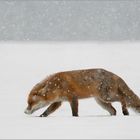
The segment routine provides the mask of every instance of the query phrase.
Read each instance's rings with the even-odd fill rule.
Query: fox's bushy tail
[[[119,82],[119,91],[121,91],[121,93],[123,96],[125,100],[127,107],[129,107],[133,109],[135,111],[139,113],[140,113],[140,99],[127,85],[124,81],[125,80],[120,79]]]

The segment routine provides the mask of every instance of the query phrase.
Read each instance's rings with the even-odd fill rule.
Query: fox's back
[[[110,84],[112,83],[119,78],[118,76],[110,72],[103,69],[89,69],[85,70],[81,70],[69,71],[64,72],[64,75],[67,75],[69,78],[70,79],[74,81],[78,84],[83,86],[94,85],[98,83],[105,82],[107,83],[105,84]]]
[[[86,70],[79,70],[63,72],[61,73],[66,77],[66,81],[67,79],[69,83],[70,82],[74,89],[77,90],[77,94],[79,94],[79,97],[82,96],[81,98],[87,97],[98,94],[100,92],[98,91],[104,90],[103,92],[106,92],[106,89],[109,89],[110,87],[110,90],[115,91],[117,87],[117,82],[116,82],[119,77],[116,75],[110,72],[103,69],[88,69]]]

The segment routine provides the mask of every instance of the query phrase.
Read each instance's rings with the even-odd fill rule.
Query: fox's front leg
[[[54,103],[53,103],[48,107],[46,111],[44,111],[44,113],[39,116],[41,117],[46,117],[52,113],[60,107],[62,103],[60,102],[56,102]]]
[[[72,115],[77,117],[78,115],[78,98],[75,96],[73,96],[69,98],[70,106],[71,104]]]

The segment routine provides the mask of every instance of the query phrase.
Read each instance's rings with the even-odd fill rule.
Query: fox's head
[[[55,102],[58,98],[59,94],[59,89],[55,88],[57,87],[53,85],[57,85],[55,83],[47,82],[45,83],[40,83],[35,86],[31,91],[28,97],[28,105],[25,111],[26,114],[31,114],[37,110],[46,106],[50,104],[51,103]]]

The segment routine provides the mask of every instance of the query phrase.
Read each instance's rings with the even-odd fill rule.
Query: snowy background
[[[108,112],[102,109],[93,99],[81,100],[79,102],[79,113],[80,117],[76,118],[71,116],[71,111],[68,103],[63,103],[62,107],[47,118],[36,117],[44,111],[44,109],[42,109],[30,116],[23,113],[27,105],[27,97],[32,87],[38,82],[43,79],[48,75],[59,71],[88,68],[104,68],[115,73],[123,78],[136,94],[140,96],[140,66],[139,62],[140,58],[140,43],[87,43],[83,42],[71,43],[27,43],[23,42],[19,43],[4,43],[0,43],[0,93],[0,138],[49,138],[55,138],[59,139],[66,138],[105,138],[140,138],[139,129],[140,131],[140,116],[130,110],[130,116],[123,116],[121,112],[121,107],[119,103],[115,103],[113,104],[117,111],[117,116],[113,117],[109,116]]]

